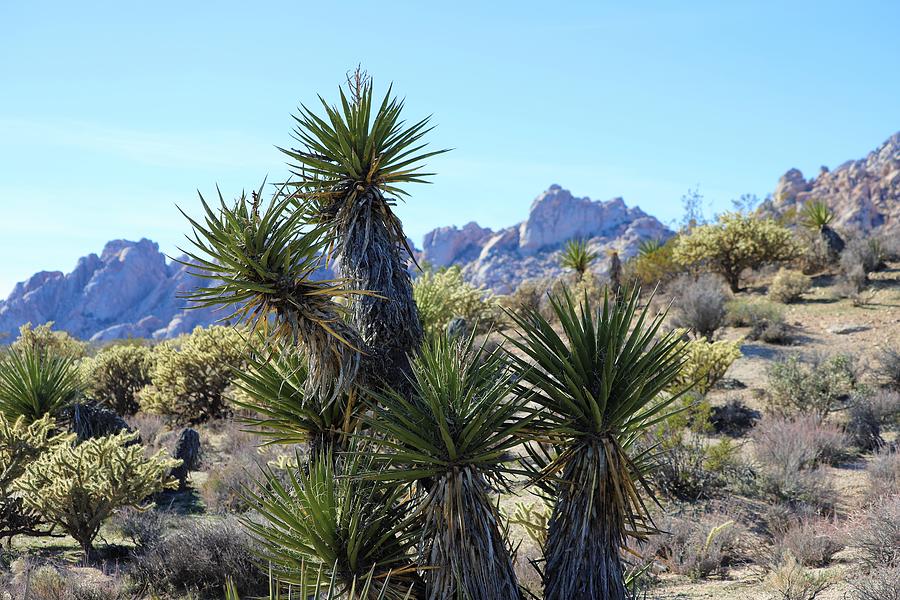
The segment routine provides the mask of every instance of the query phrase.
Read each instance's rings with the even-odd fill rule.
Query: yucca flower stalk
[[[466,598],[473,600],[504,600],[521,598],[507,544],[502,533],[498,508],[492,497],[498,489],[506,489],[506,477],[513,470],[511,448],[518,444],[534,413],[527,407],[527,396],[514,392],[513,375],[499,351],[489,352],[474,346],[474,338],[453,340],[441,335],[428,339],[412,364],[412,398],[392,390],[378,395],[366,420],[375,443],[381,447],[377,457],[386,467],[372,478],[415,484],[422,497],[417,512],[422,528],[419,556],[429,599]]]
[[[324,455],[306,465],[297,457],[296,468],[290,470],[286,480],[271,470],[265,470],[259,493],[248,491],[248,496],[262,520],[247,518],[244,523],[262,547],[261,565],[268,565],[272,578],[282,586],[295,586],[308,592],[305,597],[316,597],[323,592],[345,594],[349,600],[403,599],[413,589],[416,597],[421,597],[422,583],[412,562],[412,547],[419,531],[410,515],[407,485],[376,483],[364,477],[373,471],[373,461],[364,448],[355,447],[343,458],[341,472],[335,470],[335,457]],[[376,581],[390,581],[384,588],[367,586],[360,591],[357,584],[371,573]]]
[[[832,258],[836,257],[843,251],[845,244],[843,239],[830,225],[834,219],[834,213],[823,200],[811,200],[803,204],[801,212],[801,222],[805,227],[818,233],[821,238],[825,243]]]
[[[429,174],[420,170],[424,160],[444,151],[426,151],[422,139],[430,130],[428,117],[408,126],[401,118],[403,103],[388,90],[380,104],[373,103],[372,81],[358,71],[356,80],[350,83],[350,99],[341,88],[339,106],[331,105],[321,98],[322,117],[301,104],[294,136],[301,144],[300,148],[282,150],[290,159],[302,211],[313,224],[324,228],[338,271],[356,288],[372,291],[373,295],[355,298],[350,307],[353,323],[365,344],[364,375],[394,387],[405,385],[409,357],[419,347],[423,333],[413,297],[408,265],[412,255],[400,222],[393,210],[395,198],[407,195],[402,186],[409,183],[425,183]]]
[[[605,295],[601,308],[594,308],[586,297],[577,303],[567,291],[550,299],[552,309],[560,324],[561,334],[538,312],[529,308],[511,315],[521,335],[507,339],[520,353],[509,355],[522,375],[521,393],[533,393],[532,401],[541,407],[542,445],[532,447],[531,455],[542,487],[549,492],[553,506],[549,522],[543,574],[546,600],[623,600],[627,597],[621,552],[629,535],[640,535],[650,523],[645,499],[653,495],[641,473],[646,457],[629,455],[632,444],[643,429],[665,417],[666,408],[676,397],[665,397],[663,390],[678,376],[683,361],[681,343],[672,332],[658,336],[665,315],[650,316],[647,308],[639,310],[640,291],[636,289],[618,301]]]
[[[575,238],[568,241],[565,245],[560,256],[560,265],[564,268],[573,269],[576,273],[577,281],[581,281],[588,270],[591,264],[598,256],[597,252],[590,249],[587,239]]]
[[[4,356],[0,357],[0,410],[6,418],[13,421],[22,415],[28,424],[48,415],[55,416],[79,397],[83,391],[83,384],[80,373],[73,358],[42,352],[39,348],[25,346],[17,350],[7,350]]]
[[[209,286],[199,288],[185,295],[197,307],[218,307],[226,310],[221,320],[247,321],[254,332],[262,332],[268,339],[303,345],[309,362],[306,384],[309,392],[339,393],[353,382],[358,366],[362,343],[356,331],[346,323],[346,306],[334,300],[364,295],[369,292],[348,289],[344,280],[315,279],[314,274],[322,263],[322,229],[305,226],[304,215],[293,208],[294,199],[282,188],[262,207],[262,187],[248,198],[244,193],[233,205],[226,202],[219,191],[219,205],[215,211],[201,195],[200,200],[205,212],[204,223],[187,216],[193,227],[192,251],[186,253],[188,260],[183,262],[195,269],[194,274],[211,282]]]

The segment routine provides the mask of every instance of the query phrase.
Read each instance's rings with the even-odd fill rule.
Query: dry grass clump
[[[785,319],[783,306],[766,300],[757,300],[737,299],[729,302],[726,306],[726,323],[735,327],[750,327],[747,337],[751,340],[758,340],[775,344],[784,344],[790,342],[790,329]]]
[[[900,497],[900,452],[897,448],[886,447],[875,453],[868,467],[868,491],[870,500],[875,501],[893,496]]]
[[[726,311],[725,307],[729,297],[721,277],[710,273],[705,273],[698,276],[683,275],[674,281],[669,289],[673,299],[672,324],[676,327],[693,330],[699,335],[711,340],[716,331],[725,324]]]
[[[854,517],[848,527],[848,543],[859,551],[861,563],[870,568],[875,568],[900,564],[900,496],[895,495],[873,505],[863,513]]]
[[[814,573],[805,568],[792,554],[788,553],[783,558],[780,565],[771,572],[764,581],[764,585],[774,600],[813,600],[833,584],[832,578],[825,574]]]
[[[810,278],[802,273],[781,268],[775,276],[768,290],[768,297],[777,302],[785,304],[793,303],[799,300],[805,292],[807,292],[811,286],[811,282]]]
[[[836,553],[844,549],[845,545],[843,538],[832,520],[810,517],[806,517],[799,520],[792,519],[785,529],[774,532],[774,544],[765,548],[766,553],[777,562],[786,553],[790,553],[802,566],[818,568],[828,566]]]

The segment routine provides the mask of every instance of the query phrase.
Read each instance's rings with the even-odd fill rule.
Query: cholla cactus
[[[682,368],[666,389],[670,392],[675,393],[690,389],[702,395],[707,393],[724,375],[733,362],[741,356],[740,343],[731,341],[721,341],[711,342],[701,338],[686,343],[685,347],[678,350],[684,357]],[[686,330],[676,330],[676,334],[680,334]]]
[[[137,392],[150,383],[150,371],[153,363],[151,350],[148,346],[132,345],[115,345],[103,349],[95,356],[81,362],[80,367],[85,380],[86,394],[89,398],[125,416],[134,414],[138,409]]]
[[[48,522],[61,528],[78,542],[89,562],[95,558],[93,542],[104,520],[118,508],[138,504],[154,493],[177,486],[177,482],[167,476],[169,471],[181,462],[166,457],[163,451],[148,458],[139,444],[134,444],[138,433],[123,433],[118,435],[88,440],[77,446],[66,443],[57,444],[29,465],[22,476],[14,482],[14,489],[20,493],[25,506],[38,512]]]
[[[29,424],[22,415],[12,422],[0,413],[0,539],[20,534],[37,535],[43,532],[38,529],[41,520],[38,514],[23,505],[22,498],[16,495],[13,484],[26,470],[27,466],[38,458],[42,453],[59,444],[72,442],[75,436],[54,434],[55,422],[51,417],[46,416]]]

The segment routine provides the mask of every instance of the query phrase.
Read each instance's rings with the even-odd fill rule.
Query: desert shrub
[[[766,551],[776,558],[788,553],[797,559],[801,565],[808,567],[824,567],[831,563],[833,556],[846,546],[843,542],[835,527],[830,521],[819,518],[802,518],[798,521],[794,520],[788,528],[776,536],[773,545],[766,547]]]
[[[65,424],[69,431],[75,433],[79,443],[88,439],[118,434],[123,431],[130,432],[131,428],[125,420],[116,412],[98,404],[77,402],[60,411],[60,422]]]
[[[672,238],[664,243],[653,240],[645,240],[639,247],[638,254],[624,263],[622,280],[628,284],[635,283],[645,288],[652,289],[658,284],[667,282],[685,270],[673,260],[673,251],[676,238]]]
[[[849,581],[850,588],[845,597],[849,600],[900,600],[900,564],[876,568]]]
[[[728,297],[720,278],[713,274],[706,273],[695,277],[684,275],[675,280],[670,290],[673,300],[672,324],[676,327],[691,329],[701,336],[711,340],[716,330],[724,325],[726,313],[725,307]]]
[[[849,410],[848,419],[845,427],[845,431],[851,443],[862,451],[874,451],[881,447],[884,443],[881,433],[881,422],[872,405],[863,399],[854,397]]]
[[[878,373],[887,381],[888,385],[900,392],[900,350],[892,347],[882,348],[878,356]]]
[[[860,559],[866,567],[874,568],[900,564],[900,496],[894,495],[874,504],[864,513],[853,518],[848,528],[849,544],[859,551]]]
[[[777,302],[788,304],[795,302],[800,299],[805,292],[809,290],[811,283],[810,278],[798,272],[781,268],[775,276],[768,290],[768,297]]]
[[[743,527],[728,515],[716,512],[707,512],[699,515],[673,516],[663,519],[657,524],[662,533],[656,535],[650,540],[646,553],[658,557],[670,571],[696,579],[705,578],[713,575],[726,576],[729,567],[744,560],[744,553],[741,539],[744,532]]]
[[[231,517],[220,520],[186,520],[174,527],[158,542],[142,553],[134,557],[128,575],[143,593],[192,595],[204,598],[220,598],[226,579],[231,579],[243,596],[262,593],[266,590],[263,574],[257,567],[254,561],[253,542],[236,518]]]
[[[900,424],[900,391],[882,389],[873,391],[865,395],[865,402],[871,409],[877,419],[882,426],[891,426]]]
[[[758,465],[757,484],[761,493],[779,501],[784,501],[794,505],[804,505],[819,509],[828,509],[834,504],[834,491],[821,471],[816,468],[820,463],[835,459],[843,450],[844,437],[841,431],[835,427],[824,424],[813,416],[800,416],[792,420],[768,415],[753,429],[754,453]]]
[[[22,415],[29,421],[37,420],[46,415],[54,415],[80,397],[82,390],[82,382],[73,358],[52,354],[43,354],[29,345],[18,349],[10,349],[0,360],[0,411],[9,419],[13,420]]]
[[[801,245],[804,249],[802,255],[798,258],[803,274],[813,274],[821,272],[834,262],[837,257],[832,252],[827,242],[816,232],[811,232],[805,231],[801,234],[800,241]]]
[[[741,436],[753,428],[761,416],[759,412],[746,406],[740,398],[729,398],[724,405],[712,407],[709,420],[715,432],[735,437]]]
[[[241,513],[250,509],[252,505],[246,495],[246,488],[252,489],[256,487],[256,481],[260,476],[260,463],[251,456],[235,456],[229,461],[210,471],[207,477],[199,486],[199,491],[207,508],[210,512],[222,514],[231,513]]]
[[[668,391],[676,393],[691,386],[693,391],[701,395],[706,394],[724,375],[733,362],[741,356],[740,344],[736,342],[724,341],[709,342],[704,339],[688,341],[684,353],[684,361],[678,375],[669,386]]]
[[[745,269],[761,267],[766,264],[787,261],[801,254],[802,248],[795,242],[793,232],[771,219],[761,219],[755,216],[731,212],[720,215],[716,223],[695,227],[688,233],[679,237],[674,247],[673,259],[682,266],[705,267],[723,276],[733,292],[739,291],[741,274]]]
[[[900,496],[900,452],[896,448],[886,447],[875,453],[868,467],[868,491],[871,499],[886,498],[890,496]]]
[[[73,441],[71,436],[54,434],[55,424],[52,418],[46,416],[30,423],[22,416],[11,422],[0,412],[0,540],[17,534],[36,533],[41,522],[39,513],[24,504],[23,500],[16,492],[14,484],[25,472],[28,466],[56,445]]]
[[[194,424],[228,413],[229,395],[233,377],[233,369],[240,368],[244,362],[248,347],[243,335],[237,329],[221,326],[212,326],[207,328],[198,327],[190,334],[179,339],[162,343],[153,350],[153,366],[150,371],[151,384],[139,393],[139,403],[143,410],[172,418],[179,422]]]
[[[89,344],[71,337],[67,332],[52,330],[53,321],[32,328],[30,321],[19,328],[19,336],[11,345],[12,350],[22,352],[29,350],[40,356],[55,356],[75,360],[85,357]]]
[[[767,369],[768,383],[767,407],[774,413],[781,415],[810,414],[823,417],[840,407],[841,403],[850,397],[858,381],[857,367],[854,357],[846,354],[838,354],[828,357],[815,355],[805,362],[795,355],[773,362]]]
[[[94,558],[93,541],[103,521],[119,508],[139,503],[152,494],[171,486],[166,473],[179,462],[168,459],[162,454],[146,457],[142,448],[133,443],[138,433],[122,433],[115,436],[91,439],[76,446],[69,444],[59,444],[30,464],[23,475],[15,483],[16,489],[21,493],[26,506],[40,513],[45,520],[58,526],[78,542],[88,559]]]
[[[10,577],[8,582],[0,584],[0,600],[119,600],[128,596],[121,580],[109,577],[101,579],[87,573],[81,572],[66,565],[49,562],[40,562],[30,559],[19,558],[10,565]]]
[[[540,311],[552,283],[546,278],[533,278],[524,280],[520,283],[512,293],[498,300],[502,306],[515,311],[525,309],[529,310]]]
[[[770,593],[772,598],[778,600],[813,600],[833,584],[832,579],[824,574],[813,573],[805,567],[790,553],[786,553],[781,562],[767,577],[764,582],[764,586]]]
[[[486,326],[491,314],[492,301],[487,291],[466,281],[459,266],[452,266],[445,269],[423,272],[413,281],[413,297],[418,308],[420,318],[425,331],[432,334],[443,332],[454,317],[461,317],[471,324],[479,323]]]
[[[111,521],[123,536],[131,540],[140,551],[151,547],[161,540],[169,522],[172,518],[172,514],[151,505],[142,507],[134,506],[125,507],[117,512]]]
[[[747,300],[741,299],[732,301],[727,304],[727,321],[730,325],[739,327],[746,326],[750,327],[747,337],[752,340],[760,340],[770,343],[784,343],[789,340],[789,328],[785,320],[784,311],[778,304],[763,300]]]
[[[867,274],[884,268],[884,262],[888,257],[883,239],[876,236],[860,236],[852,239],[847,243],[840,257],[840,264],[842,272],[847,272],[852,268],[858,266]]]
[[[124,416],[133,415],[139,407],[136,395],[139,390],[150,383],[150,369],[152,365],[151,349],[145,346],[131,345],[113,345],[102,350],[95,356],[82,361],[81,366],[86,385],[86,393],[89,398],[111,409]]]

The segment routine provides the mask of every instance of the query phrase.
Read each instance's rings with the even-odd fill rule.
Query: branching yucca
[[[825,243],[832,258],[834,258],[842,252],[845,246],[845,242],[841,237],[830,225],[835,218],[835,214],[824,201],[818,200],[812,200],[804,203],[801,212],[801,223],[807,228],[817,232]]]
[[[351,307],[353,321],[369,351],[364,361],[366,375],[394,386],[404,385],[409,357],[421,343],[422,330],[414,302],[407,265],[411,252],[389,196],[404,196],[403,184],[425,182],[430,173],[421,172],[422,161],[443,151],[426,152],[422,139],[430,130],[428,117],[408,127],[401,118],[403,103],[388,91],[380,104],[373,104],[371,80],[361,76],[351,87],[351,99],[340,89],[340,106],[330,105],[320,97],[324,116],[319,116],[304,105],[296,118],[295,138],[303,145],[300,149],[283,150],[291,159],[303,212],[311,222],[324,228],[340,272],[357,288],[372,291],[375,295],[356,298]]]
[[[581,280],[590,267],[590,264],[598,257],[598,253],[590,249],[587,240],[579,238],[575,238],[568,241],[564,247],[560,257],[560,265],[564,268],[572,269],[576,272],[578,281]]]
[[[244,194],[232,205],[228,205],[219,192],[219,208],[215,210],[200,196],[206,216],[204,224],[188,217],[195,230],[191,242],[196,250],[187,253],[191,262],[185,263],[198,269],[196,275],[211,281],[210,286],[197,289],[185,295],[198,307],[225,307],[229,312],[222,318],[249,322],[255,330],[270,333],[273,339],[301,342],[306,349],[310,362],[308,383],[311,388],[341,390],[352,382],[358,363],[361,342],[353,329],[344,320],[345,306],[334,301],[335,297],[346,297],[364,293],[346,289],[342,280],[315,280],[312,275],[321,265],[322,229],[304,229],[303,213],[292,209],[294,200],[281,190],[260,210],[262,188],[248,199]]]
[[[0,360],[0,410],[10,421],[22,416],[29,423],[49,414],[53,415],[76,399],[81,393],[83,388],[79,372],[72,358],[42,352],[35,348],[26,346],[18,350],[9,350]]]
[[[327,451],[339,452],[347,450],[351,435],[356,429],[364,404],[357,398],[358,390],[354,388],[338,393],[309,393],[307,388],[308,366],[307,356],[295,348],[286,347],[267,358],[255,358],[250,360],[249,368],[236,372],[236,386],[244,392],[248,399],[236,398],[235,403],[259,416],[249,418],[248,422],[271,444],[309,444],[311,457]]]
[[[372,469],[372,462],[360,448],[343,459],[340,476],[334,470],[334,457],[324,456],[304,466],[299,460],[285,483],[275,472],[265,471],[261,494],[247,491],[253,505],[263,520],[246,519],[246,526],[261,543],[264,562],[268,564],[273,578],[282,585],[298,586],[311,592],[327,592],[331,581],[332,592],[344,594],[351,600],[403,599],[411,587],[422,586],[410,559],[412,546],[418,533],[409,515],[406,486],[381,484],[362,477]],[[371,572],[378,582],[390,577],[390,584],[384,592],[378,587],[366,587],[364,593],[350,591]]]
[[[473,338],[459,342],[438,335],[428,340],[412,365],[412,399],[394,391],[380,395],[368,420],[382,449],[378,457],[387,464],[387,470],[374,476],[380,479],[415,483],[424,494],[419,512],[423,528],[420,556],[430,600],[462,597],[474,600],[504,600],[520,598],[510,557],[499,523],[499,512],[491,497],[493,489],[505,486],[505,475],[510,471],[510,449],[521,442],[520,436],[533,418],[524,395],[513,393],[513,377],[500,353],[473,348]]]
[[[629,448],[642,429],[661,419],[671,398],[661,398],[661,393],[679,373],[683,361],[680,343],[672,333],[657,337],[664,315],[649,317],[647,308],[638,311],[639,291],[635,290],[619,301],[605,297],[601,308],[594,310],[587,301],[575,302],[568,292],[551,298],[551,305],[563,331],[561,336],[539,312],[530,309],[511,315],[523,337],[508,339],[522,355],[510,355],[522,374],[522,389],[534,393],[533,401],[543,408],[541,423],[545,428],[546,445],[536,446],[531,454],[541,472],[542,487],[551,493],[553,504],[549,525],[544,574],[545,600],[624,600],[627,593],[620,551],[629,536],[647,528],[648,516],[643,495],[652,496],[641,472],[644,457],[629,457]]]

